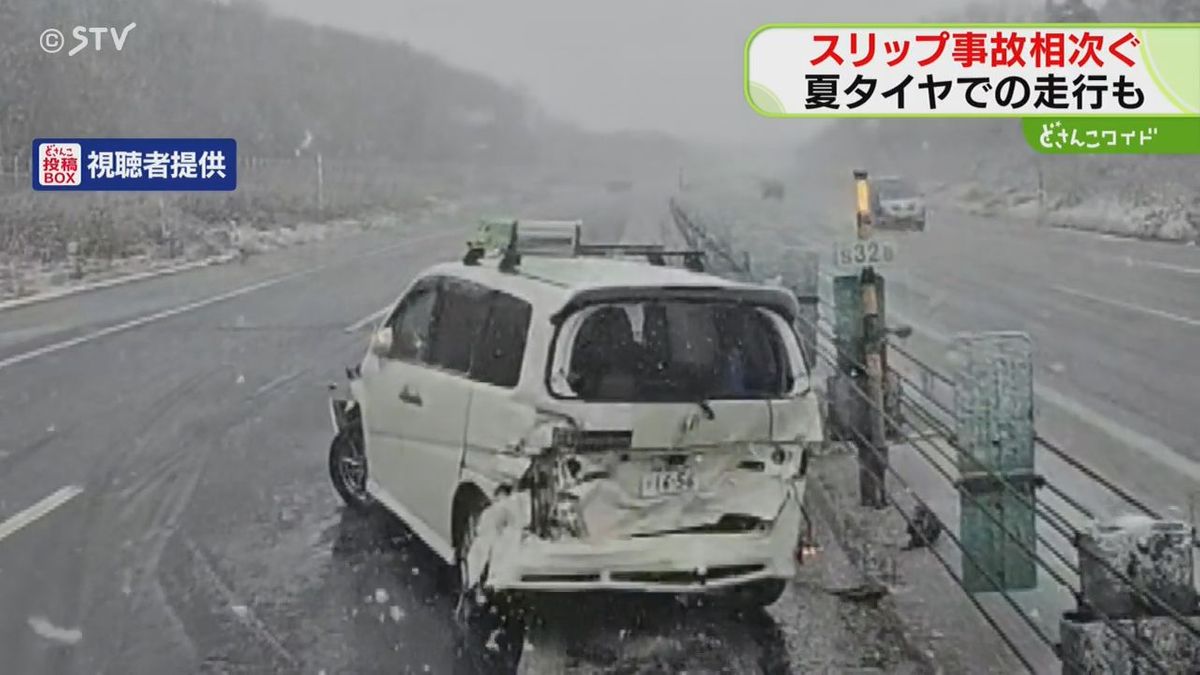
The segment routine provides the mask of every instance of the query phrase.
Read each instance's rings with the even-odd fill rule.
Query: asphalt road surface
[[[459,643],[451,622],[452,599],[437,581],[443,569],[433,554],[390,518],[347,516],[328,482],[326,455],[330,434],[326,388],[360,357],[375,316],[423,266],[460,255],[474,213],[412,231],[371,230],[227,265],[124,285],[0,312],[0,662],[5,673],[454,673],[510,671],[538,659],[593,672],[801,672],[907,662],[902,647],[864,610],[832,600],[825,587],[844,583],[845,564],[818,564],[770,611],[734,617],[678,607],[649,611],[592,604],[517,642],[522,654]],[[619,238],[638,198],[561,191],[535,204],[519,204],[520,212],[541,217],[583,217],[606,238]],[[590,648],[563,643],[593,619]],[[651,209],[666,209],[660,192]]]

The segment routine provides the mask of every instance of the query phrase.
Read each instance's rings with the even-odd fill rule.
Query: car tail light
[[[586,528],[579,508],[578,497],[569,491],[584,479],[583,462],[575,455],[582,435],[574,420],[556,418],[543,419],[526,440],[526,446],[534,455],[525,480],[531,494],[531,522],[534,533],[543,538],[558,539],[566,537],[580,538],[586,535]]]
[[[578,538],[584,538],[587,533],[586,526],[579,508],[579,501],[577,496],[569,493],[559,492],[555,503],[554,516],[550,524],[551,528],[550,537],[557,539],[565,537]]]
[[[530,467],[528,476],[531,494],[531,522],[534,533],[542,538],[559,539],[566,537],[580,538],[586,536],[586,528],[579,506],[579,497],[569,490],[578,485],[583,477],[581,464],[578,459],[568,452],[563,452],[556,448],[535,458]]]

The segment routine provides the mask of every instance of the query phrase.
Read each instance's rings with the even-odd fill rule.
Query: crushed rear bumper
[[[563,540],[551,541],[526,534],[509,546],[501,546],[492,552],[487,585],[498,590],[557,591],[630,591],[676,593],[705,593],[767,579],[792,579],[796,572],[796,550],[802,530],[803,517],[797,493],[793,490],[768,530],[733,533],[683,533],[617,538],[600,541]]]

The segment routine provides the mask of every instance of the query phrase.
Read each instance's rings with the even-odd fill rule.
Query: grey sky
[[[266,0],[277,11],[309,20],[405,41],[454,64],[485,73],[505,83],[525,87],[549,112],[589,128],[606,130],[632,128],[667,130],[689,138],[759,142],[799,137],[813,129],[811,121],[761,119],[750,111],[742,96],[743,45],[748,34],[761,23],[829,21],[914,21],[941,10],[965,5],[965,0],[850,1],[770,0],[508,0]],[[998,5],[1015,0],[994,0]]]

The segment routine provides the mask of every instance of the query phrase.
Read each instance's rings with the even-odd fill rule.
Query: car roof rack
[[[485,257],[500,256],[499,269],[510,273],[519,266],[522,255],[554,257],[615,257],[630,256],[645,257],[651,265],[664,266],[668,258],[681,258],[685,268],[699,273],[705,270],[705,253],[699,250],[669,250],[661,244],[585,244],[581,242],[582,220],[520,220],[513,218],[483,218],[476,238],[468,241],[468,249],[462,260],[464,265],[477,265]]]
[[[694,271],[701,272],[705,270],[705,255],[704,251],[693,249],[686,249],[670,250],[660,244],[581,244],[578,251],[578,255],[602,256],[614,257],[621,256],[634,256],[645,257],[650,264],[657,266],[665,266],[667,258],[680,258],[685,268]]]

